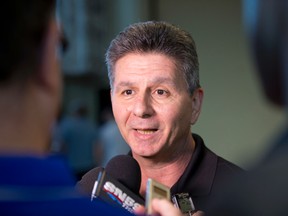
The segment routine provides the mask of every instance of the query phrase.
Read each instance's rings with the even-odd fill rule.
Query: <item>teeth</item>
[[[155,132],[155,130],[136,130],[140,133],[143,134],[151,134]]]

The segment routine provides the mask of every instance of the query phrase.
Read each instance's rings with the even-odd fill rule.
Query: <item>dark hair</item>
[[[149,21],[145,22],[142,22],[130,25],[117,35],[115,39],[111,42],[106,54],[106,62],[108,69],[108,74],[110,82],[110,87],[113,88],[114,78],[114,71],[115,63],[122,57],[129,53],[137,52],[140,53],[160,53],[173,58],[179,71],[183,72],[189,93],[192,94],[196,88],[200,88],[199,79],[199,63],[194,40],[189,33],[169,23],[161,21]]]
[[[0,39],[0,84],[6,83],[15,80],[24,79],[36,71],[37,63],[39,59],[40,48],[48,25],[49,20],[55,9],[55,0],[9,0],[1,2],[0,13],[0,26],[2,29]]]

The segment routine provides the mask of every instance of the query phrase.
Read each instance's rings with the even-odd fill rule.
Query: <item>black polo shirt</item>
[[[229,178],[234,178],[243,173],[242,169],[228,161],[218,156],[206,147],[202,138],[198,135],[192,134],[196,144],[194,152],[189,163],[184,172],[177,182],[173,185],[170,191],[172,196],[176,194],[188,193],[192,200],[194,204],[196,210],[206,211],[211,202],[215,201],[215,197],[219,198],[219,194],[223,192],[229,183]],[[98,168],[94,168],[89,172],[84,175],[77,185],[83,192],[90,196],[96,178],[95,175],[99,173],[93,170]],[[131,151],[127,154],[132,156]]]
[[[183,174],[176,183],[172,186],[171,191],[171,195],[179,193],[189,193],[195,206],[196,210],[201,210],[205,212],[209,203],[213,201],[215,195],[222,192],[229,183],[229,178],[234,178],[243,173],[242,169],[234,164],[218,156],[206,147],[203,140],[200,136],[196,134],[192,134],[196,144],[195,150],[188,165]]]

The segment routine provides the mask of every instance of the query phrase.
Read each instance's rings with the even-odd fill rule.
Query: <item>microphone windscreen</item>
[[[128,155],[118,155],[114,157],[106,164],[105,170],[109,175],[117,180],[132,191],[137,194],[139,194],[139,190],[141,185],[141,172],[140,167],[137,161],[132,157]]]
[[[99,173],[103,171],[105,169],[101,167],[97,167],[92,169],[86,173],[85,174],[81,179],[76,185],[76,188],[80,190],[79,191],[86,195],[90,196],[93,189],[94,184],[97,179],[98,179]]]

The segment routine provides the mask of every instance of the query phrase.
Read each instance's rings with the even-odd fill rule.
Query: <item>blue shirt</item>
[[[59,158],[53,157],[18,156],[2,156],[0,158],[0,170],[2,174],[0,176],[0,215],[45,215],[103,215],[131,215],[129,212],[123,209],[113,207],[108,204],[101,201],[91,202],[89,198],[82,195],[75,189],[75,180],[66,163]]]

